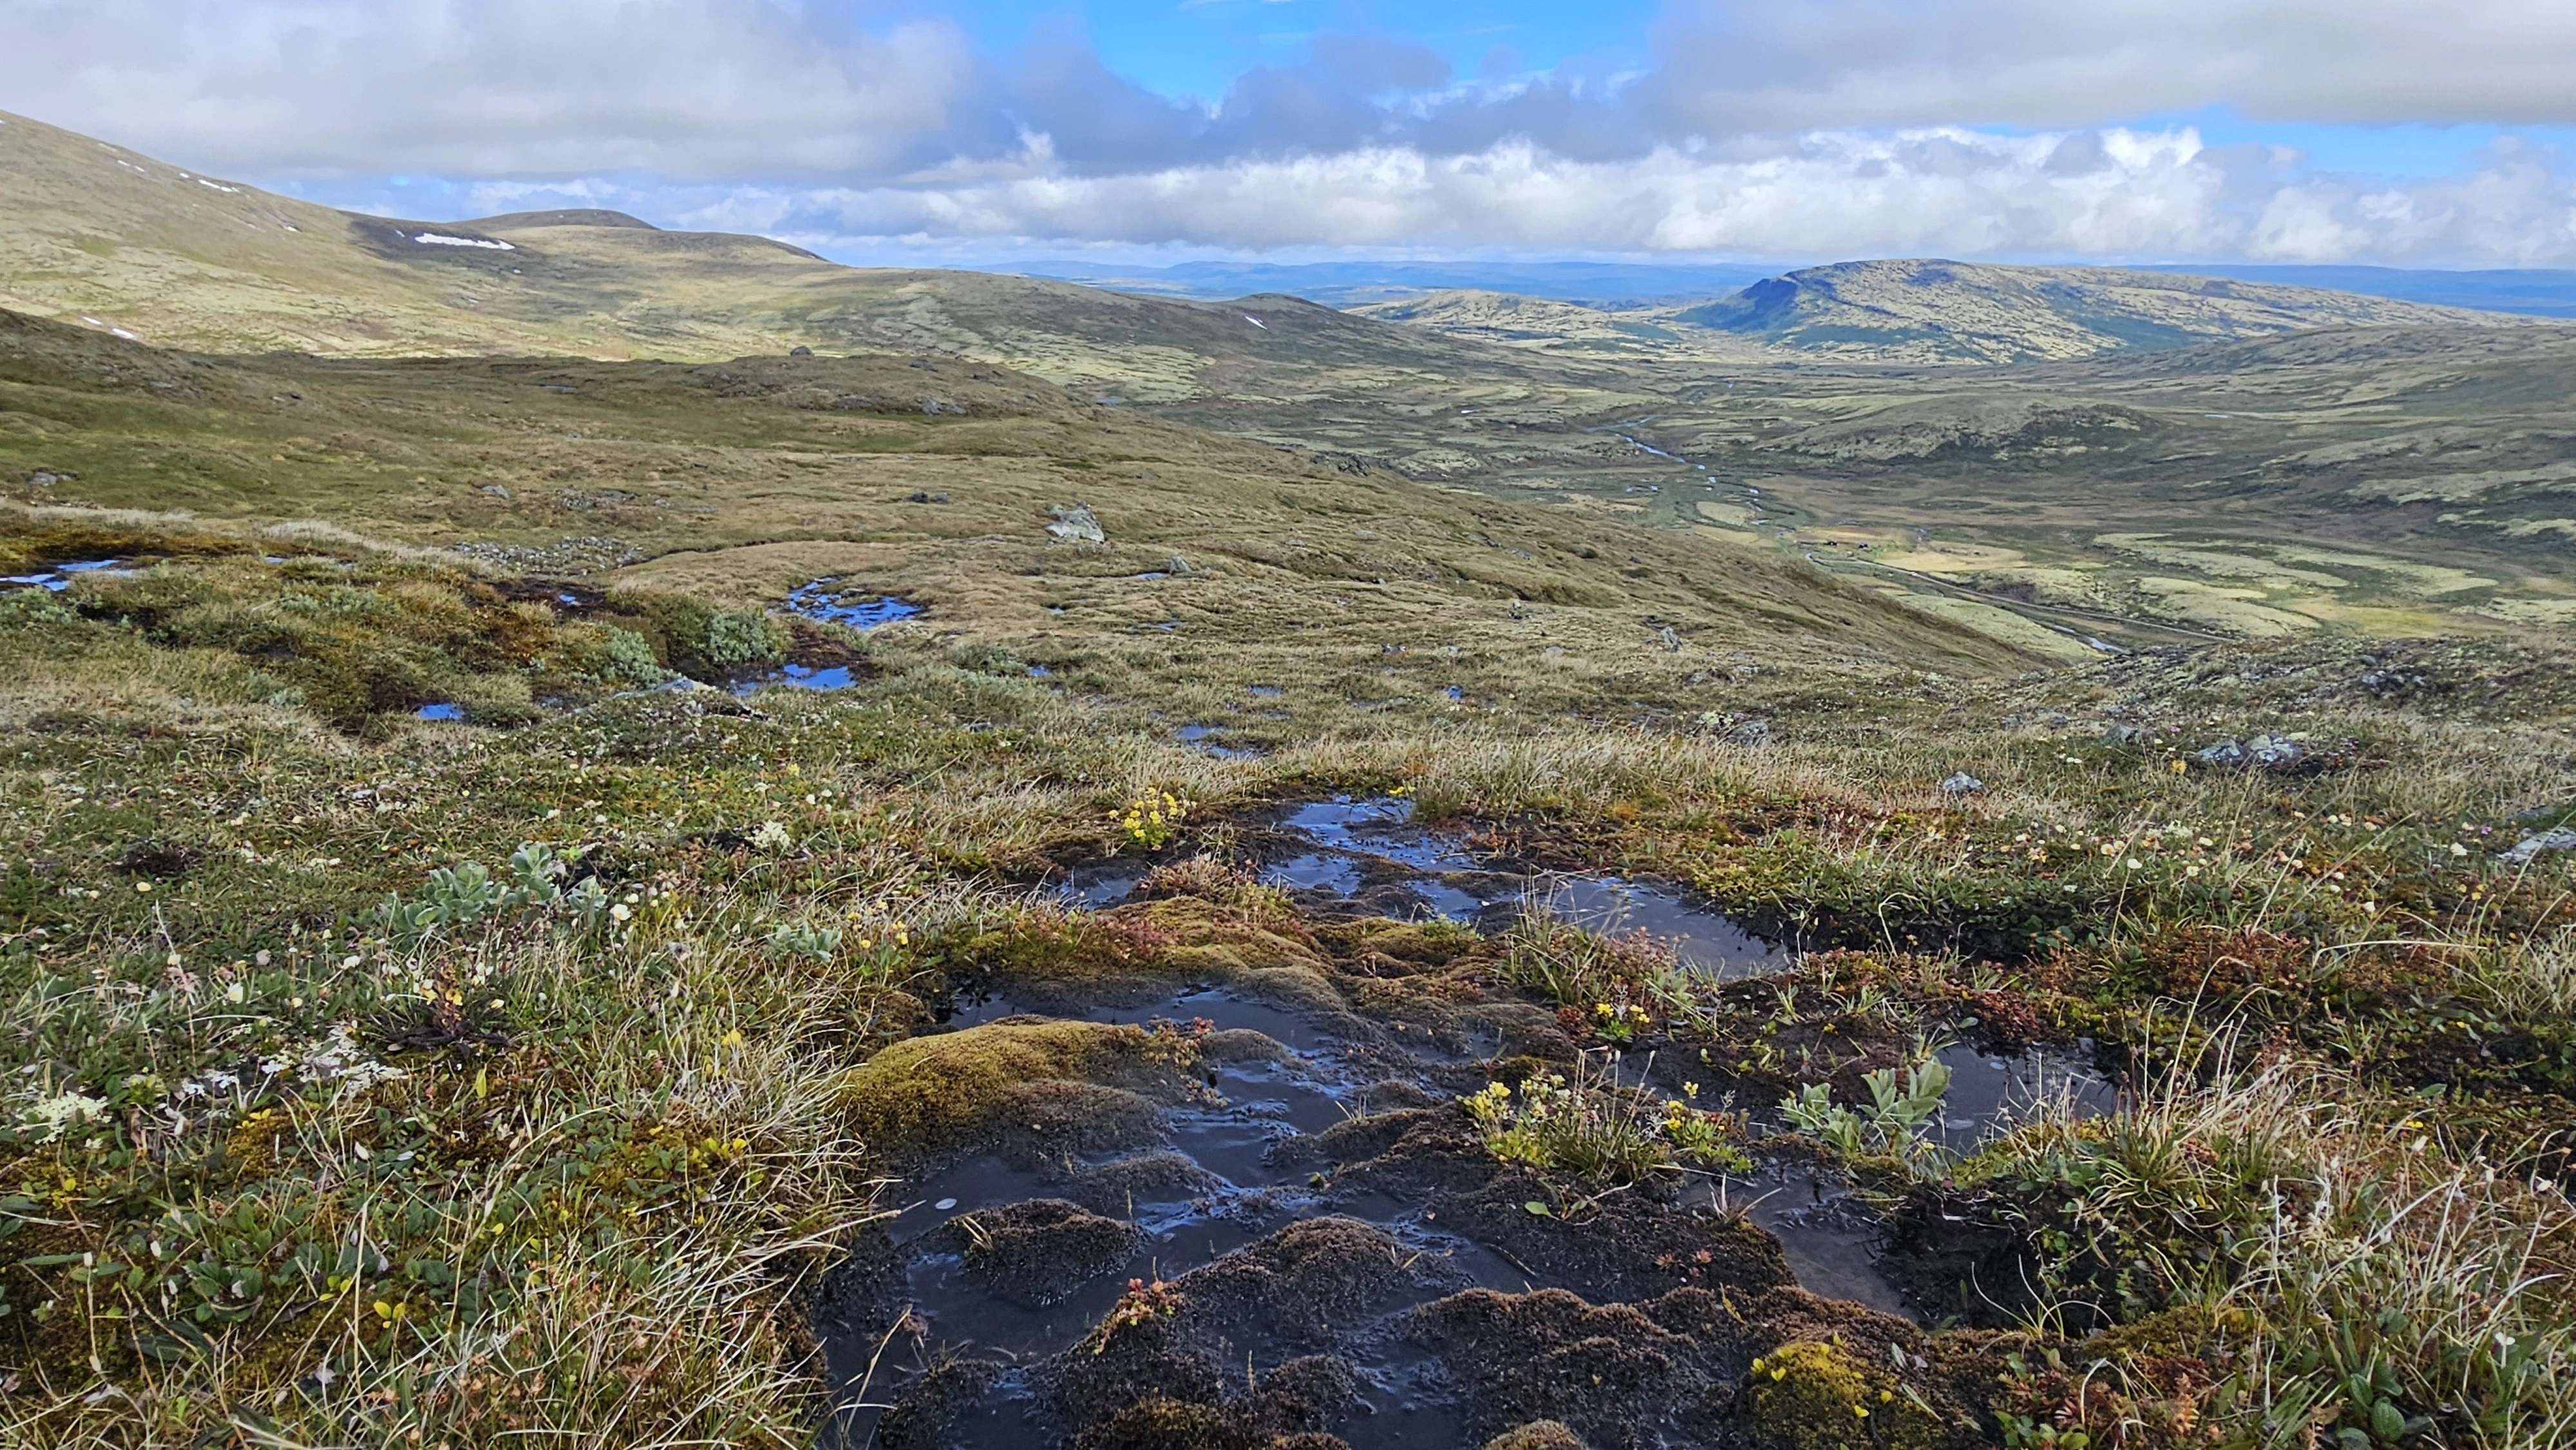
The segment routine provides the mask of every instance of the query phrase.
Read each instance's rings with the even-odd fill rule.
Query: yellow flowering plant
[[[1127,843],[1149,851],[1159,851],[1174,838],[1188,812],[1188,804],[1170,791],[1146,791],[1131,799],[1117,820],[1118,827]]]

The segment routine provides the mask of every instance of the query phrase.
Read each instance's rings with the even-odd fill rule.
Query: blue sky
[[[1467,5],[1415,0],[162,0],[0,0],[0,107],[319,201],[436,219],[563,204],[619,207],[665,225],[763,231],[851,260],[967,263],[1076,254],[1143,262],[1205,256],[1555,256],[1806,261],[1872,255],[2467,266],[2576,266],[2576,4],[2475,0],[1523,0]]]
[[[1294,64],[1318,33],[1373,34],[1400,38],[1436,52],[1460,77],[1550,69],[1569,62],[1617,72],[1649,63],[1647,32],[1657,10],[1651,0],[1605,0],[1581,4],[1502,0],[1489,4],[1453,4],[1422,0],[1359,4],[1348,0],[1202,0],[1176,4],[1132,3],[1057,4],[988,0],[984,3],[941,7],[986,49],[1000,54],[1016,47],[1040,23],[1073,24],[1087,33],[1111,69],[1164,93],[1216,100],[1239,73],[1256,65]]]

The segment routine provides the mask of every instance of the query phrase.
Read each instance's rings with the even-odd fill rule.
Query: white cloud
[[[1955,123],[2054,126],[2095,124],[2116,117],[2230,106],[2259,119],[2358,124],[2484,122],[2518,125],[2576,123],[2576,6],[2546,0],[2011,0],[1675,0],[1659,35],[1660,68],[1646,87],[1673,124],[1716,130]]]
[[[1913,255],[2366,261],[2444,265],[2520,265],[2576,263],[2576,186],[2519,149],[2503,149],[2470,175],[2439,182],[2369,186],[2282,170],[2276,152],[2208,147],[2191,128],[2003,136],[1955,128],[1815,134],[1793,144],[1714,155],[1671,146],[1629,160],[1571,161],[1521,141],[1458,157],[1396,147],[1085,177],[1041,169],[935,187],[755,188],[654,197],[675,222],[764,231],[847,253],[888,238],[1243,248],[1357,247],[1715,253],[1762,257]]]
[[[818,8],[751,0],[0,0],[0,97],[13,109],[207,169],[274,173],[431,171],[474,176],[636,170],[685,177],[843,173],[898,164],[945,131],[979,64],[961,34],[946,22],[912,22],[877,34],[836,23]]]
[[[2283,147],[2205,146],[2190,128],[2105,122],[2225,105],[2258,119],[2576,123],[2576,5],[2560,0],[1805,0],[1670,0],[1649,71],[1611,79],[1578,72],[1459,82],[1430,52],[1392,40],[1319,39],[1303,62],[1250,69],[1213,105],[1158,95],[1113,75],[1070,23],[1041,26],[1015,56],[983,56],[944,19],[858,24],[828,0],[0,0],[0,104],[220,174],[307,181],[376,210],[408,211],[431,193],[501,209],[540,204],[624,205],[661,221],[752,228],[854,251],[869,237],[1254,248],[1314,246],[1712,252],[1806,258],[1890,253],[2516,264],[2576,262],[2576,203],[2558,157],[2505,142],[2456,177],[2406,182],[2317,174]],[[440,183],[407,190],[385,179],[406,171]]]

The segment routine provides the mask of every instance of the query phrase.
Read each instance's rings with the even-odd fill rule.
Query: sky
[[[356,209],[436,220],[563,205],[616,207],[665,226],[766,232],[845,260],[977,263],[1078,256],[1138,266],[1216,256],[1301,261],[1362,257],[1803,261],[1922,255],[2029,261],[2352,263],[2448,267],[2576,266],[2576,0],[1482,0],[553,0],[0,0],[0,108],[101,136],[185,166]]]

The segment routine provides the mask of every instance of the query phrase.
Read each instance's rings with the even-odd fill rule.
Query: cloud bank
[[[1115,75],[1074,29],[1043,26],[1011,55],[981,54],[948,19],[772,0],[0,0],[0,105],[216,172],[315,183],[404,172],[462,179],[495,205],[558,198],[623,206],[671,223],[749,227],[844,251],[881,238],[1213,248],[1352,247],[1835,256],[1901,253],[2515,265],[2576,265],[2576,160],[2507,135],[2452,177],[2392,179],[2321,172],[2277,145],[2207,145],[2194,127],[2133,119],[2227,107],[2257,123],[2576,125],[2576,8],[2506,0],[1877,0],[1675,0],[1657,24],[1652,67],[1624,77],[1569,70],[1501,79],[1460,79],[1431,51],[1395,38],[1318,36],[1300,63],[1248,69],[1213,103],[1160,95]]]

